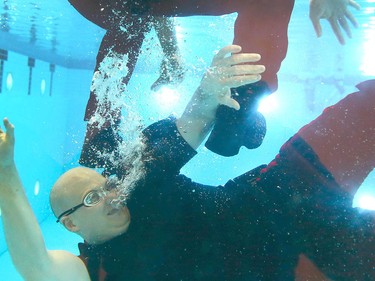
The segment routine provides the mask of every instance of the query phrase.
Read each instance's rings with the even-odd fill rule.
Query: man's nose
[[[112,189],[113,190],[106,191],[105,194],[105,200],[108,201],[108,200],[110,201],[118,197],[118,192],[116,190]]]
[[[113,190],[111,190],[106,194],[105,201],[106,204],[111,206],[115,208],[120,208],[122,206],[122,202],[119,195],[117,191]]]

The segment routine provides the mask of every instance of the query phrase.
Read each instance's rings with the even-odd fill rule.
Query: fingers
[[[9,140],[14,140],[14,128],[13,124],[10,123],[8,119],[9,118],[4,118],[3,122],[6,130],[7,138],[11,139]]]
[[[312,19],[312,23],[316,34],[318,36],[316,37],[321,37],[322,33],[322,27],[321,27],[319,19]]]
[[[234,76],[226,78],[221,81],[221,85],[224,87],[233,88],[241,86],[247,84],[255,83],[261,79],[261,75],[248,75],[244,76]]]
[[[238,75],[229,77],[223,80],[227,85],[228,83],[228,87],[238,87],[244,84],[247,84],[256,82],[260,80],[261,79],[261,75],[259,74],[247,74],[245,75]]]
[[[229,65],[227,66],[238,64],[250,63],[259,61],[261,58],[262,57],[258,54],[248,53],[242,53],[240,54],[234,54],[229,57],[221,59],[220,64],[223,65]]]
[[[242,48],[237,45],[231,45],[223,48],[215,55],[211,66],[207,71],[202,80],[200,86],[202,92],[207,94],[207,96],[213,104],[222,104],[231,108],[238,110],[240,106],[237,101],[230,97],[230,88],[233,88],[259,81],[261,78],[261,73],[265,72],[265,67],[262,65],[257,65],[252,63],[259,61],[261,57],[259,54],[241,53]]]
[[[317,36],[317,37],[321,37],[322,33],[322,28],[320,24],[320,19],[327,19],[329,22],[336,37],[341,44],[345,44],[345,40],[343,35],[342,30],[346,33],[349,38],[353,37],[351,31],[348,21],[355,27],[358,27],[358,23],[352,14],[348,9],[348,6],[360,11],[360,5],[352,0],[347,1],[341,0],[337,0],[335,1],[310,1],[310,19],[312,23]]]
[[[260,80],[260,74],[265,71],[265,67],[263,65],[245,64],[248,63],[252,63],[260,60],[261,56],[259,54],[241,53],[236,53],[241,51],[241,47],[237,45],[230,45],[221,49],[215,57],[209,71],[213,76],[217,77],[219,81],[226,83],[231,80],[237,83],[238,79],[246,80],[251,83],[255,82]],[[236,76],[238,76],[241,78],[231,79]],[[229,56],[227,55],[232,54]]]
[[[258,54],[244,53],[238,54],[242,49],[240,46],[236,45],[230,45],[221,49],[214,58],[211,66],[223,65],[230,65],[248,63],[252,62],[256,62],[260,60],[261,56]]]
[[[245,64],[248,63],[252,63],[260,60],[261,56],[258,54],[242,53],[238,53],[243,49],[237,45],[230,45],[221,49],[214,58],[212,65],[209,69],[207,73],[207,78],[209,77],[215,80],[217,82],[212,82],[217,84],[221,87],[228,87],[228,88],[241,86],[242,85],[256,82],[261,79],[261,73],[265,72],[265,67],[263,65]]]
[[[345,17],[338,19],[339,23],[342,28],[346,33],[349,38],[351,38],[352,37],[351,30]]]
[[[352,12],[351,14],[348,10],[345,14],[345,16],[351,23],[355,28],[358,28],[358,23],[352,14]]]
[[[340,43],[341,45],[345,44],[345,41],[339,26],[338,21],[334,18],[333,18],[328,19],[328,20],[336,37]]]
[[[240,52],[242,48],[240,46],[236,45],[229,45],[219,50],[219,52],[215,55],[213,59],[213,63],[220,60],[224,58],[229,54],[234,53],[238,53]]]
[[[309,16],[314,28],[317,37],[321,37],[322,33],[322,28],[320,24],[320,20],[323,16],[323,11],[313,2],[311,2],[310,12]]]
[[[262,65],[233,65],[235,66],[227,67],[228,69],[226,72],[228,76],[232,76],[251,75],[257,75],[262,73],[265,71],[265,67]]]
[[[240,106],[238,102],[232,98],[230,98],[223,100],[221,103],[221,104],[234,109],[237,110],[241,109],[240,108]]]
[[[350,6],[353,8],[357,9],[355,10],[360,10],[361,8],[361,6],[359,4],[352,0],[350,0],[348,4]]]
[[[216,66],[211,68],[212,74],[218,77],[219,81],[226,86],[231,87],[237,87],[243,85],[243,82],[250,83],[258,82],[261,78],[261,74],[265,71],[265,67],[263,65],[241,64],[233,64],[234,62],[238,62],[242,63],[245,62],[249,62],[248,58],[247,58],[246,54],[242,54],[245,56],[240,56],[231,60],[226,60],[219,65],[221,66]]]
[[[264,73],[265,67],[261,65],[235,65],[233,66],[217,67],[211,68],[210,73],[211,77],[215,77],[216,83],[221,86],[219,87],[226,88],[238,87],[246,84],[255,83],[261,79],[261,73]]]

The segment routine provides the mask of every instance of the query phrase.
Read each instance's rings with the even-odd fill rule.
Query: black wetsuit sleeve
[[[176,126],[176,118],[172,116],[171,117],[164,119],[153,124],[146,128],[143,132],[147,149],[145,159],[147,169],[149,173],[155,176],[168,175],[177,175],[182,167],[197,153],[185,140],[180,134]]]

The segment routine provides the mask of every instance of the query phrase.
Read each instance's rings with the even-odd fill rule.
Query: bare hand
[[[359,11],[360,7],[356,2],[352,0],[310,0],[310,18],[314,27],[316,33],[319,38],[322,34],[322,28],[320,24],[320,19],[327,19],[329,22],[338,40],[341,44],[345,44],[345,40],[341,30],[342,28],[350,39],[351,37],[351,30],[349,26],[348,19],[354,27],[358,27],[358,23],[352,14],[348,9],[348,5],[349,6]]]
[[[14,133],[14,127],[9,121],[7,118],[4,118],[3,122],[4,124],[5,130],[4,132],[0,126],[0,168],[8,167],[14,163],[14,146],[15,142]]]
[[[227,106],[238,110],[240,107],[237,101],[232,98],[231,99],[230,88],[237,87],[247,84],[256,82],[261,79],[261,73],[265,72],[265,67],[262,65],[247,64],[259,61],[261,57],[259,54],[241,53],[240,55],[241,47],[236,45],[231,45],[223,48],[217,53],[213,59],[211,66],[202,79],[200,87],[204,95],[210,96],[214,98],[213,102]]]

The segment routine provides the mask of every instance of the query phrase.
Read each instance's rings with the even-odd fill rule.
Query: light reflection
[[[375,62],[375,55],[373,51],[375,47],[375,17],[373,16],[369,18],[368,23],[364,26],[363,27],[365,28],[364,33],[363,52],[362,63],[360,67],[361,70],[364,75],[372,76],[375,75],[375,66],[373,62],[374,60]],[[367,8],[364,12],[370,14],[374,14],[375,8]]]
[[[375,210],[375,197],[371,195],[365,194],[363,195],[361,195],[358,199],[358,207],[362,209],[371,210]]]
[[[155,97],[156,103],[159,107],[160,109],[164,111],[168,110],[174,110],[176,106],[180,99],[180,95],[177,91],[172,89],[165,86],[155,93]]]
[[[272,94],[270,95],[269,95],[260,101],[260,104],[258,110],[260,113],[265,114],[276,111],[279,107],[278,95]]]
[[[8,73],[7,75],[6,82],[6,86],[8,91],[11,91],[13,86],[13,78],[11,73]]]
[[[41,91],[42,96],[45,92],[46,88],[46,82],[44,78],[43,80],[42,78],[40,87]]]
[[[34,188],[34,194],[36,197],[39,193],[40,189],[40,183],[38,179],[35,183]]]

